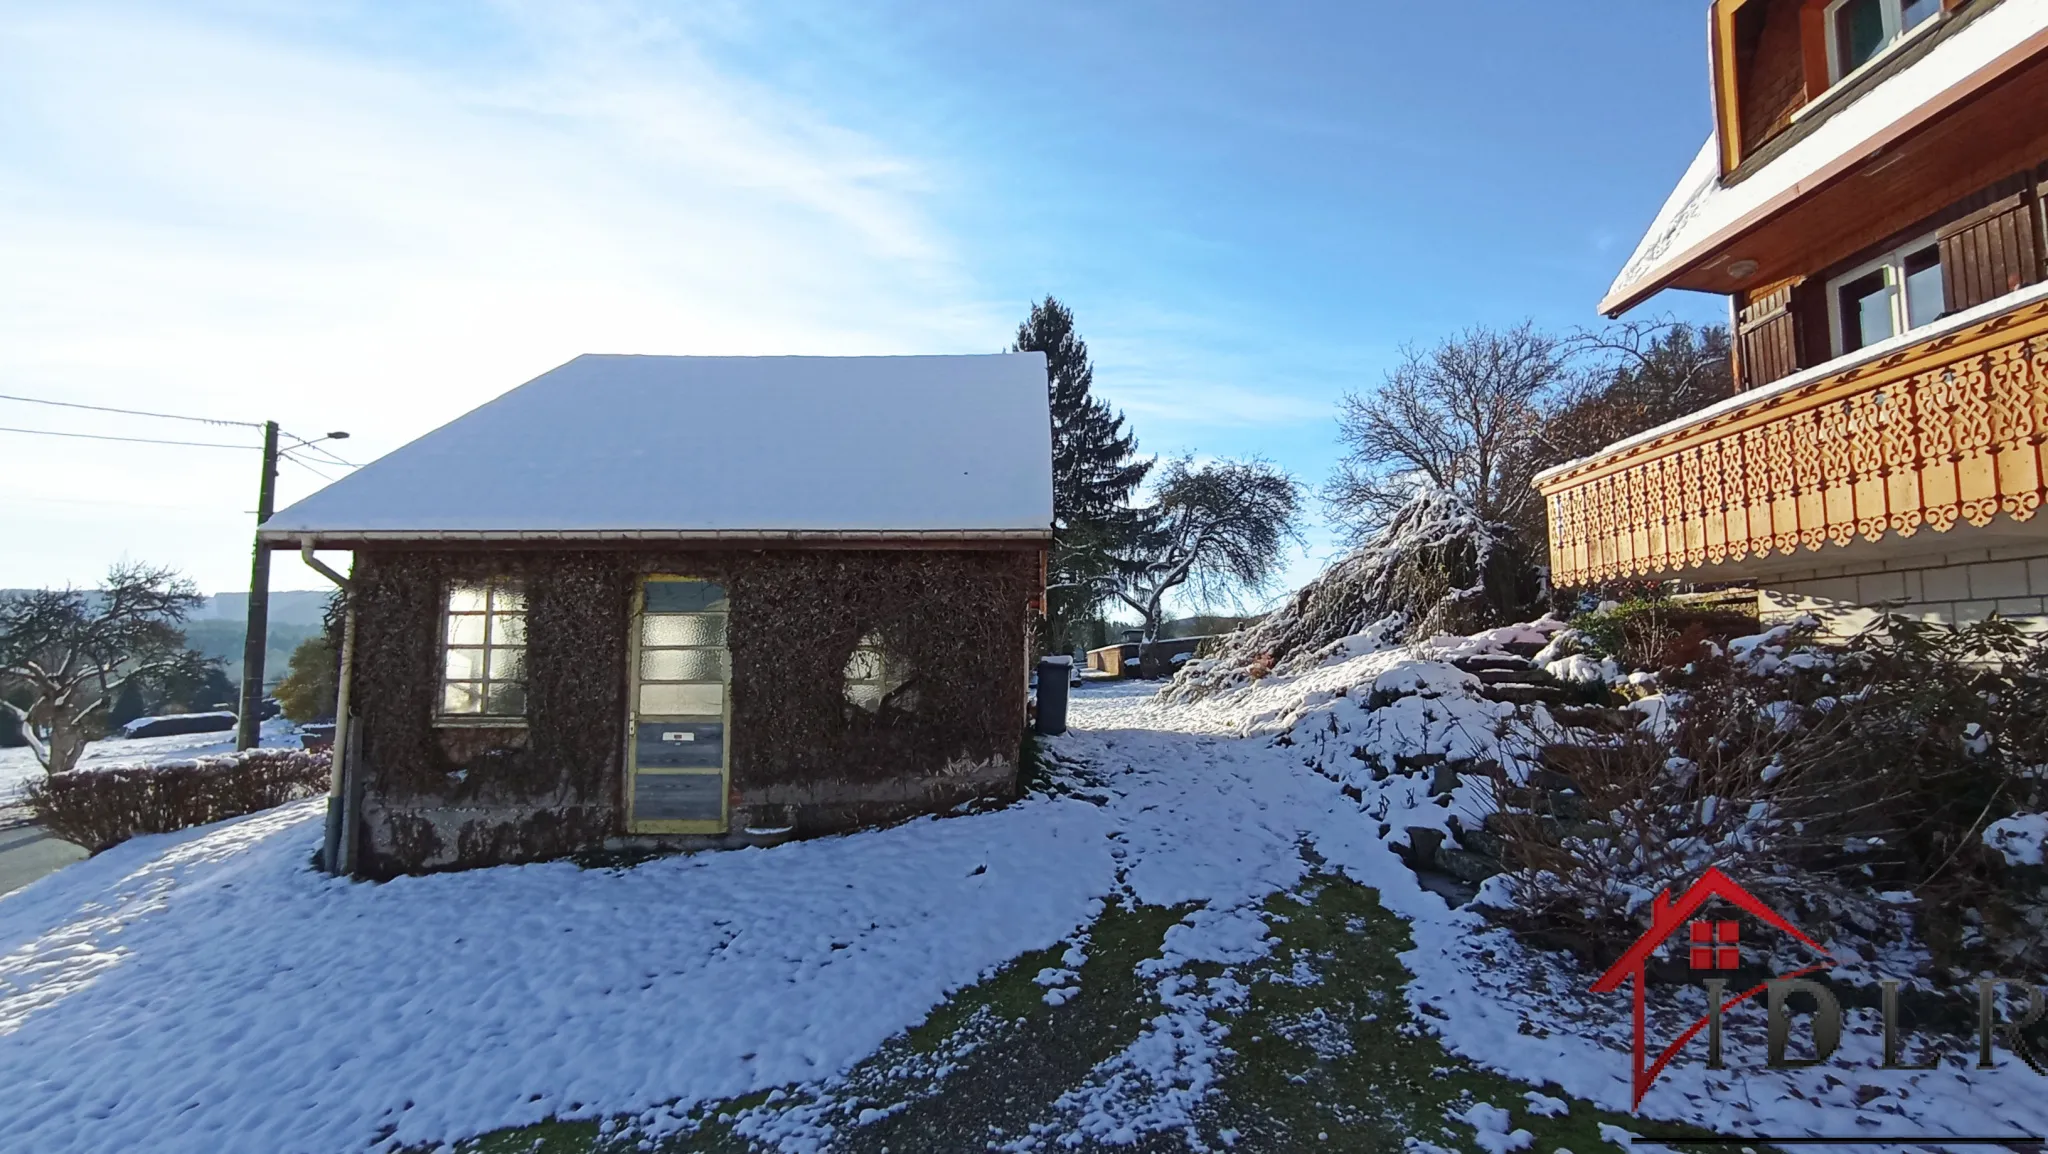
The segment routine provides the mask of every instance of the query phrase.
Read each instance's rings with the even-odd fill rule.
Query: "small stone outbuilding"
[[[1028,632],[1042,601],[1052,516],[1050,425],[1043,355],[832,358],[580,357],[415,440],[272,517],[261,533],[269,547],[352,551],[346,770],[335,791],[339,864],[369,876],[530,860],[606,848],[739,846],[836,831],[1015,795],[1026,706]]]

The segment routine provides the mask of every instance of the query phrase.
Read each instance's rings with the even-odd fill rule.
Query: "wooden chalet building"
[[[260,531],[267,547],[354,552],[343,682],[345,714],[328,849],[335,869],[371,876],[536,859],[603,848],[753,845],[1015,796],[1026,703],[1028,626],[1041,598],[1052,522],[1050,426],[1044,356],[1040,355],[834,358],[579,357],[415,440],[272,517]]]
[[[2039,514],[2048,479],[2048,283],[2044,283],[2048,157],[2048,3],[2043,0],[1713,0],[1709,19],[1715,129],[1599,307],[1615,317],[1669,287],[1727,294],[1734,337],[1734,395],[1680,421],[1624,440],[1538,478],[1550,514],[1552,577],[1563,587],[1629,577],[1754,583],[1767,617],[1812,611],[1841,632],[1862,626],[1877,605],[1923,619],[1957,623],[1996,614],[2048,624],[2048,518]]]

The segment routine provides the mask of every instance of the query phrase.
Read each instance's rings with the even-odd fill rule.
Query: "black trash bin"
[[[1041,658],[1037,667],[1037,699],[1036,732],[1042,735],[1057,735],[1065,732],[1069,689],[1073,660],[1071,656],[1057,655]]]

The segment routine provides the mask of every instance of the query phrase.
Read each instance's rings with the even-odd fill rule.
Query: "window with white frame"
[[[1827,9],[1828,48],[1833,80],[1838,81],[1878,56],[1899,39],[1940,12],[1942,0],[1836,0]]]
[[[1829,282],[1829,303],[1834,355],[1844,355],[1937,320],[1946,310],[1939,245],[1931,234],[1885,254]]]
[[[452,718],[522,718],[526,710],[526,607],[522,588],[512,580],[496,579],[483,582],[456,583],[449,588],[443,636],[444,664],[441,715]]]

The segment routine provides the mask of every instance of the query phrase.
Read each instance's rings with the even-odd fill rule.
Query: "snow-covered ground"
[[[1087,688],[1074,696],[1071,733],[1046,747],[1076,770],[1077,793],[1034,797],[1002,810],[776,847],[660,859],[617,871],[550,863],[356,885],[319,876],[308,864],[321,830],[317,800],[186,833],[137,839],[0,900],[0,1148],[57,1152],[131,1148],[167,1151],[345,1150],[433,1143],[546,1118],[635,1115],[654,1133],[682,1106],[792,1083],[825,1084],[1007,959],[1069,939],[1119,895],[1152,905],[1200,904],[1138,969],[1167,1007],[1131,1045],[1062,1097],[1041,1135],[1123,1141],[1147,1131],[1182,1131],[1229,1056],[1228,1013],[1244,991],[1228,971],[1271,948],[1264,900],[1310,875],[1303,848],[1367,886],[1413,927],[1408,999],[1456,1050],[1477,1063],[1623,1111],[1629,1106],[1625,998],[1577,994],[1592,977],[1526,953],[1504,934],[1418,885],[1363,807],[1399,805],[1412,825],[1431,805],[1404,776],[1342,782],[1317,763],[1310,734],[1354,735],[1408,750],[1484,740],[1496,714],[1441,657],[1357,645],[1304,672],[1193,705],[1162,705],[1132,683]],[[1867,1021],[1854,1016],[1840,1055],[1825,1069],[1767,1072],[1738,1052],[1725,1072],[1675,1064],[1644,1104],[1645,1113],[1750,1133],[2044,1132],[2048,1082],[2008,1058],[1998,1070],[1881,1071]],[[1541,1095],[1461,1114],[1477,1142],[1510,1148],[1523,1113],[1553,1109]],[[750,1133],[793,1150],[815,1149],[826,1122],[764,1115]],[[1195,978],[1191,961],[1222,963],[1223,977]]]

